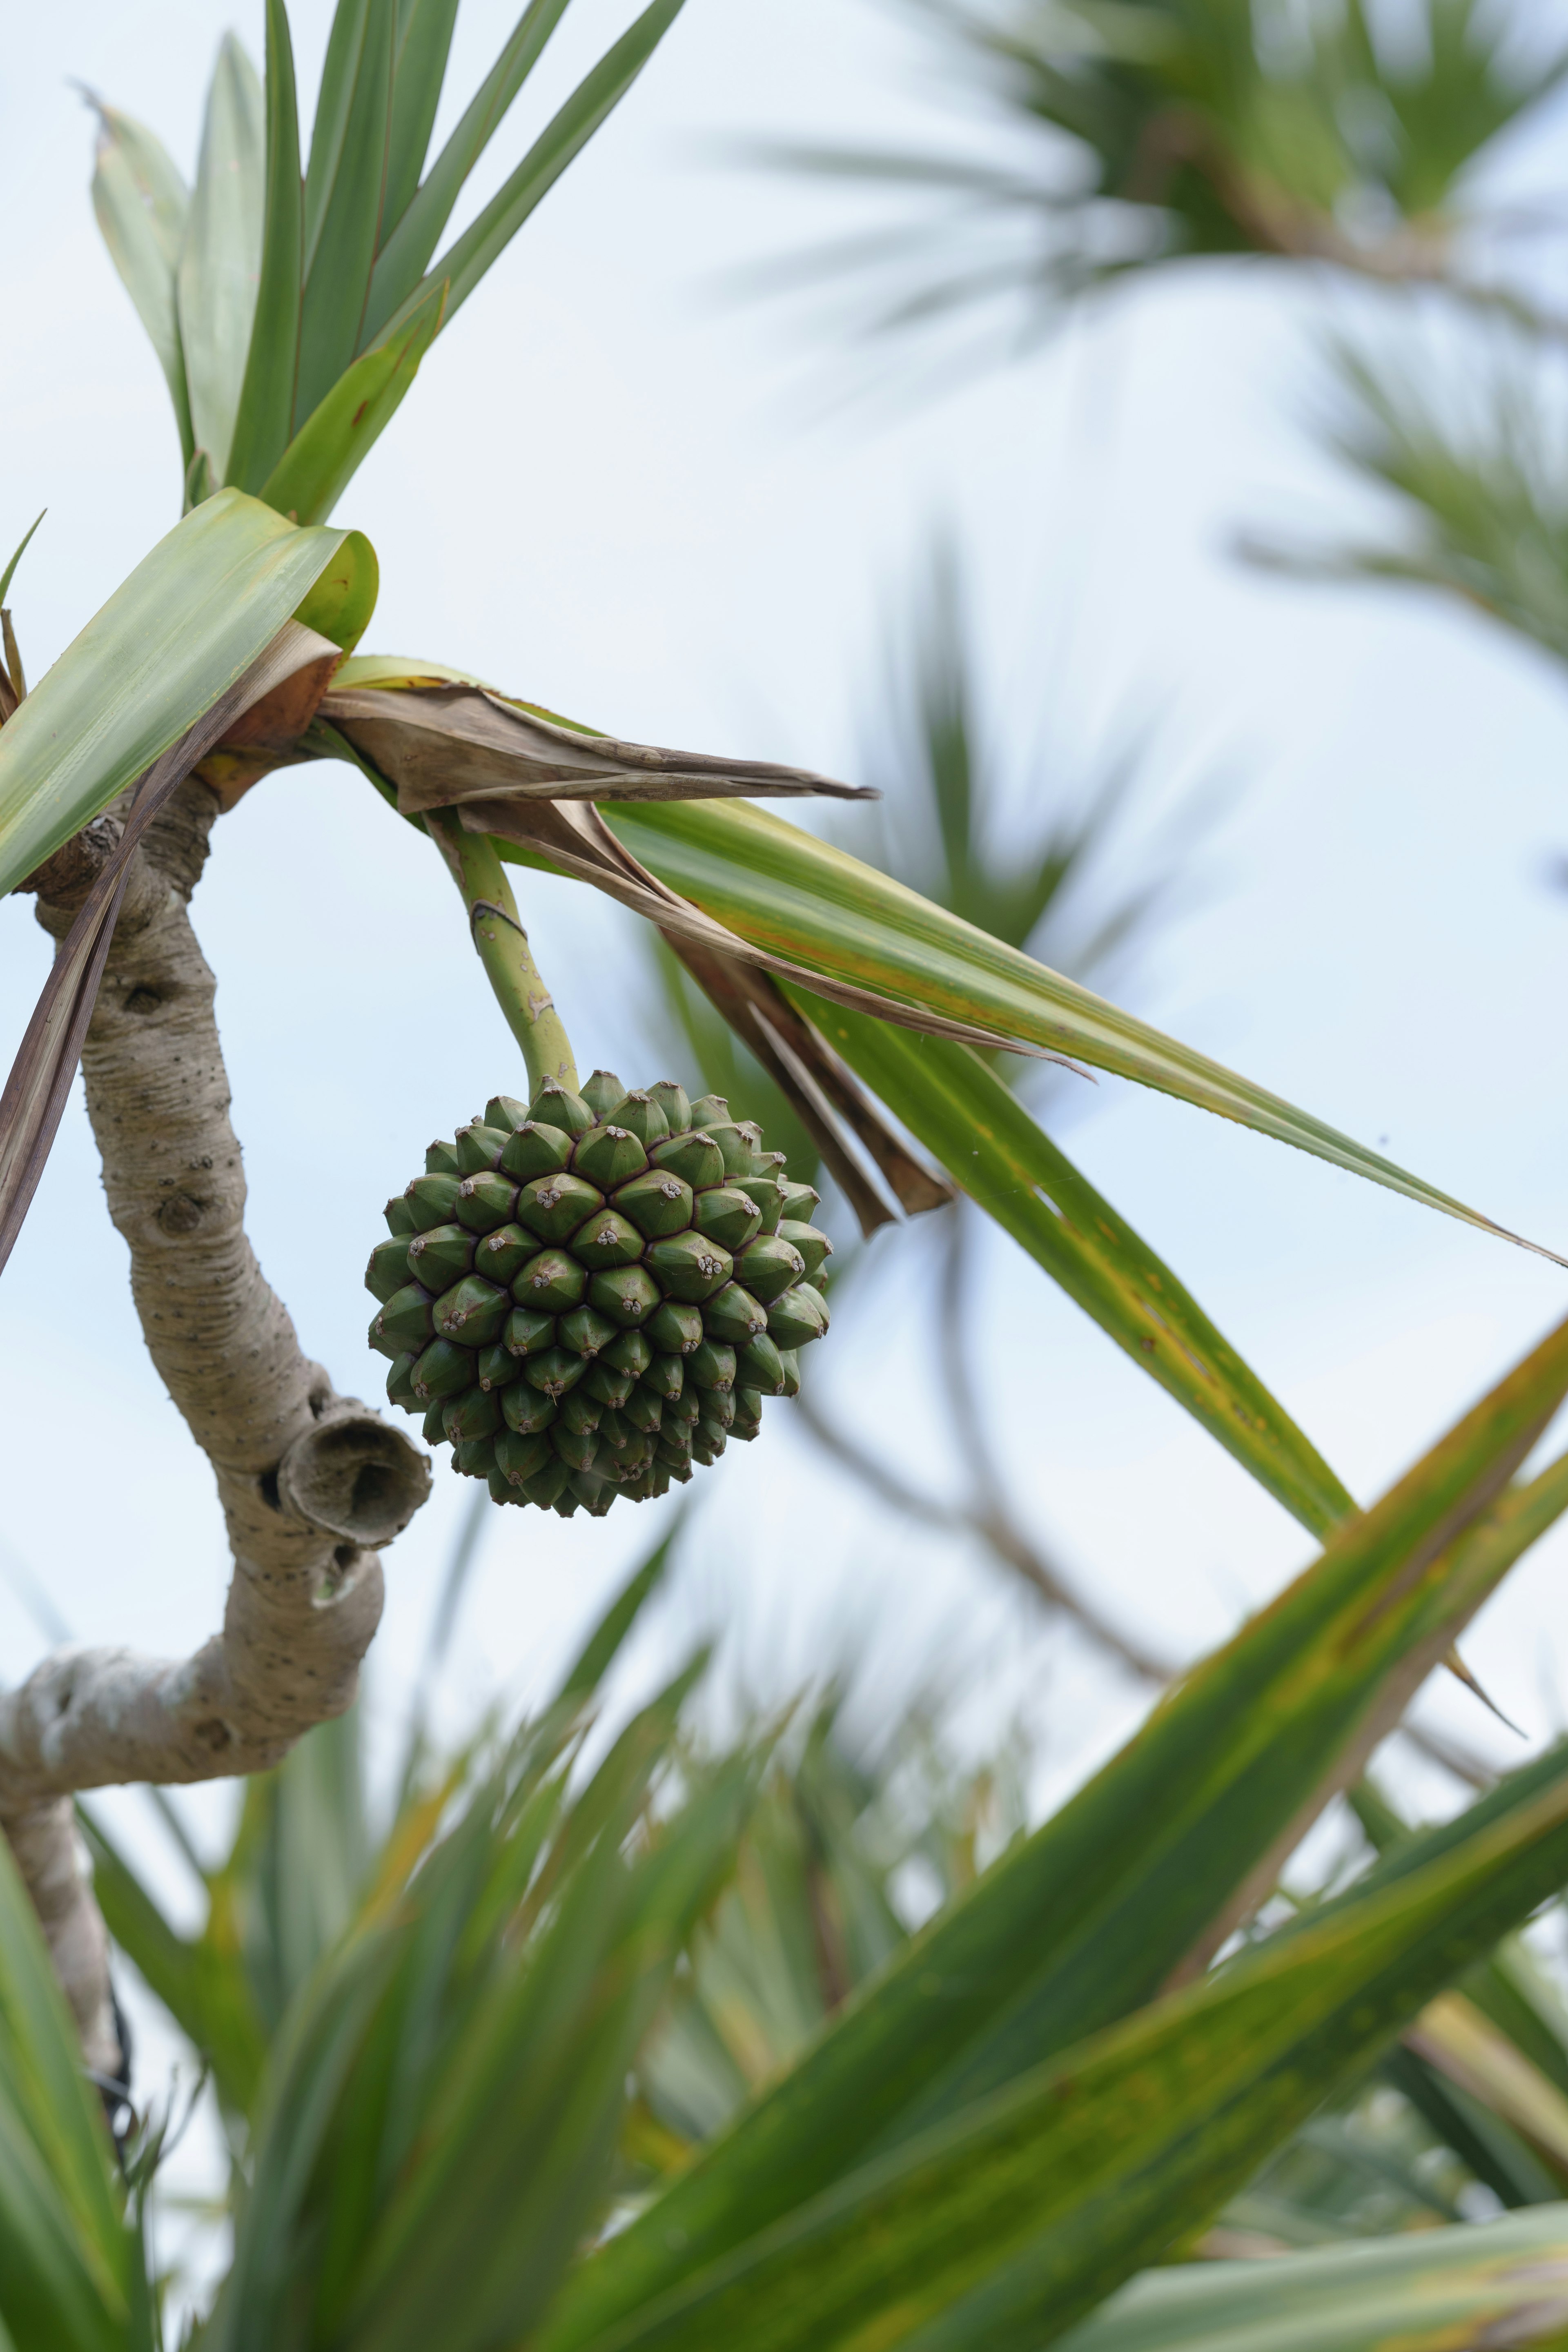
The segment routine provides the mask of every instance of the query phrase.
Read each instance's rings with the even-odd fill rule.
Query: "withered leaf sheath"
[[[818,1195],[787,1179],[783,1155],[763,1150],[756,1125],[734,1120],[721,1097],[691,1102],[673,1082],[628,1091],[613,1074],[597,1070],[577,1096],[547,1080],[529,1104],[498,1095],[468,1126],[428,1147],[425,1170],[386,1208],[391,1238],[374,1249],[365,1282],[379,1302],[370,1344],[391,1360],[387,1395],[422,1421],[428,1440],[450,1442],[458,1472],[486,1478],[495,1501],[603,1516],[619,1496],[637,1501],[661,1495],[721,1454],[728,1438],[757,1435],[763,1397],[798,1391],[797,1349],[827,1329],[827,1309],[815,1281],[832,1245],[809,1221]]]

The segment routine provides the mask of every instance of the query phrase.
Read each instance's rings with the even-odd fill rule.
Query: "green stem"
[[[534,960],[503,866],[489,836],[468,832],[450,811],[434,811],[426,813],[426,823],[445,854],[468,908],[471,937],[500,1007],[524,1053],[531,1094],[545,1078],[553,1078],[575,1093],[578,1082],[572,1045]]]

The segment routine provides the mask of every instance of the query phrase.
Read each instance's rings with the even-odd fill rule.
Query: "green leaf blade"
[[[297,608],[313,627],[321,625],[308,600],[316,583],[348,564],[357,544],[374,569],[365,542],[342,531],[296,530],[259,502],[226,488],[185,517],[143,560],[65,651],[0,732],[0,896],[11,889],[156,760],[242,675]]]
[[[888,877],[752,805],[728,802],[607,807],[604,813],[618,836],[656,875],[742,937],[805,968],[994,1032],[1000,1045],[1012,1037],[1125,1077],[1252,1129],[1500,1237],[1520,1238],[1319,1120],[933,905]]]
[[[1191,2263],[1152,2271],[1135,2279],[1062,2339],[1062,2352],[1276,2352],[1287,2326],[1291,2352],[1449,2352],[1456,2344],[1520,2339],[1541,2299],[1542,2282],[1568,2266],[1568,2206],[1553,2204],[1492,2222],[1412,2233],[1254,2261]]]
[[[1317,1536],[1324,1537],[1356,1507],[1331,1470],[1172,1273],[1040,1129],[1000,1079],[969,1048],[895,1027],[792,989],[788,992],[847,1062],[988,1213],[1024,1247],[1145,1372],[1157,1381],[1287,1509]]]
[[[363,332],[364,341],[373,341],[420,283],[464,184],[501,123],[565,10],[569,0],[530,0],[502,50],[421,185],[397,211],[393,208],[390,180],[384,242],[373,277]],[[439,1],[422,0],[422,16]]]
[[[307,191],[306,266],[300,330],[295,419],[308,419],[338,383],[360,348],[362,325],[380,230],[391,125],[397,0],[368,0],[362,12],[360,39],[353,58],[331,175]],[[319,189],[320,212],[312,225],[310,202]]]
[[[265,2058],[265,2040],[237,1953],[217,1954],[207,1937],[192,1943],[175,1931],[143,1883],[100,1824],[79,1806],[79,1821],[92,1860],[95,1895],[112,1938],[211,2069],[219,2097],[231,2113],[248,2113]]]
[[[1540,1530],[1530,1486],[1493,1499],[1568,1390],[1568,1327],[1563,1328],[1475,1408],[1379,1504],[1342,1528],[1318,1561],[1226,1645],[1192,1670],[1131,1740],[1053,1819],[1011,1851],[847,2007],[790,2075],[759,2098],[656,2205],[585,2263],[544,2341],[549,2352],[576,2352],[657,2294],[824,2189],[863,2153],[929,2126],[1151,1999],[1281,1840],[1300,1834],[1358,1727],[1371,1721],[1388,1678],[1414,1651],[1434,1663],[1461,1620]],[[1546,1475],[1556,1508],[1568,1505],[1568,1484],[1557,1468]]]
[[[0,573],[0,604],[3,604],[23,555],[47,511],[41,510],[25,534]]]
[[[403,401],[445,317],[446,287],[443,281],[429,288],[421,303],[412,309],[398,333],[365,353],[347,369],[294,436],[258,494],[268,506],[303,525],[324,523],[352,477]]]
[[[297,98],[290,36],[284,0],[267,0],[266,194],[258,288],[243,383],[226,467],[227,480],[247,492],[255,492],[275,468],[290,437],[294,406],[302,289],[302,208]]]
[[[394,68],[393,104],[382,226],[382,246],[405,214],[418,187],[446,74],[459,0],[413,0],[400,9]]]
[[[679,12],[684,0],[654,0],[591,71],[553,118],[497,194],[435,266],[425,284],[443,278],[448,282],[447,319],[471,293],[538,205],[626,95]]]
[[[197,177],[177,274],[178,310],[195,446],[206,454],[215,484],[223,481],[246,373],[261,266],[267,164],[266,103],[260,82],[237,37],[225,35],[209,93]]]
[[[303,197],[304,271],[307,277],[313,264],[325,209],[337,174],[371,0],[338,0],[333,11],[313,122]]]
[[[1205,2221],[1335,2084],[1365,2065],[1443,1987],[1556,1888],[1568,1866],[1568,1750],[1557,1751],[1552,1778],[1395,1885],[1350,1895],[1291,1937],[1255,1948],[1202,1983],[1157,2001],[881,2159],[651,2311],[588,2340],[594,2352],[691,2352],[744,2342],[749,2352],[845,2351],[870,2341],[915,2352],[1023,2352],[1054,2341],[1140,2266]]]
[[[184,180],[154,133],[132,118],[94,100],[100,121],[92,189],[95,215],[110,257],[154,348],[173,400],[181,437],[183,465],[188,467],[194,452],[189,402],[178,315],[177,271],[186,232],[190,199]]]
[[[82,2071],[79,2045],[29,1900],[7,1846],[0,1840],[0,2319],[20,2345],[58,2345],[61,2352],[125,2352],[131,2246],[111,2175],[111,2156],[101,2111]]]

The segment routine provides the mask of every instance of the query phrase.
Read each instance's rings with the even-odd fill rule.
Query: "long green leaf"
[[[370,0],[336,0],[319,89],[303,194],[304,272],[308,276],[312,266],[328,201],[339,169]]]
[[[1168,1268],[1049,1139],[982,1058],[967,1047],[915,1033],[788,990],[847,1062],[960,1183],[1144,1370],[1193,1414],[1280,1503],[1319,1537],[1326,1536],[1356,1506],[1328,1465]]]
[[[1568,2095],[1568,2011],[1522,1942],[1515,1941],[1500,1948],[1466,1981],[1464,1990],[1476,2006],[1557,2089]],[[1381,1856],[1394,1862],[1411,1848],[1417,1834],[1396,1813],[1381,1792],[1363,1780],[1346,1793],[1363,1831]]]
[[[687,1935],[727,1874],[755,1779],[752,1759],[740,1757],[696,1796],[638,1868],[616,1868],[624,1891],[616,1902],[609,1870],[569,1883],[548,1950],[535,1955],[528,1973],[476,2017],[428,2117],[428,2153],[376,2231],[353,2315],[386,2352],[419,2352],[439,2337],[458,2352],[472,2352],[521,2336],[541,2313],[593,2203],[621,2121],[627,2076]]]
[[[816,971],[868,988],[896,1002],[924,1007],[1122,1076],[1227,1118],[1496,1234],[1504,1229],[1326,1125],[933,905],[896,881],[755,806],[727,803],[606,808],[604,814],[622,840],[657,875],[742,936]]]
[[[459,0],[404,0],[399,12],[394,68],[393,105],[379,244],[382,247],[405,213],[418,186],[441,94]]]
[[[176,1930],[106,1829],[85,1806],[78,1805],[78,1823],[92,1864],[95,1897],[112,1937],[192,2042],[201,2045],[205,2038],[197,1989],[195,1946]]]
[[[470,294],[549,190],[626,95],[679,13],[684,0],[654,0],[583,80],[495,196],[434,266],[424,283],[448,282],[447,319]]]
[[[131,2242],[123,2224],[110,2174],[110,2152],[100,2109],[83,2073],[79,2046],[30,1904],[5,1841],[0,1840],[0,2318],[21,2347],[47,2346],[60,2352],[126,2352]]]
[[[291,436],[298,359],[302,277],[302,212],[298,113],[291,41],[284,0],[267,0],[266,64],[267,177],[259,284],[245,373],[226,470],[228,480],[244,490],[256,492],[276,467]]]
[[[320,211],[309,246],[300,331],[295,419],[308,418],[334,388],[361,347],[361,330],[380,228],[391,117],[397,0],[368,0],[361,14],[361,30],[331,175],[319,190]]]
[[[1282,1838],[1300,1833],[1345,1746],[1372,1717],[1388,1675],[1409,1653],[1439,1655],[1450,1626],[1471,1609],[1540,1531],[1541,1514],[1568,1507],[1568,1474],[1559,1463],[1534,1485],[1496,1495],[1568,1389],[1568,1326],[1563,1327],[1475,1409],[1373,1508],[1342,1529],[1312,1569],[1182,1683],[1121,1752],[1050,1821],[996,1863],[965,1899],[937,1917],[880,1978],[857,1996],[801,2063],[705,2152],[665,2198],[590,2259],[568,2293],[548,2352],[566,2352],[826,2188],[862,2154],[1004,2084],[1045,2057],[1147,2001]]]
[[[278,1769],[247,1787],[253,1811],[237,1847],[231,1876],[232,1895],[241,1930],[245,1969],[265,2025],[273,2031],[326,1953],[349,1930],[372,1861],[366,1822],[360,1717],[357,1706],[318,1727],[298,1742]]]
[[[169,388],[181,436],[183,464],[188,467],[194,451],[188,394],[179,327],[176,277],[187,224],[190,199],[184,180],[156,136],[135,120],[95,100],[100,124],[92,190],[95,215],[110,255],[153,345]]]
[[[1554,1756],[1554,1780],[1453,1841],[1445,1853],[1395,1883],[1345,1897],[1332,1912],[1039,2067],[864,2170],[655,2307],[587,2339],[594,2352],[706,2352],[744,2342],[750,2352],[1037,2352],[1145,2263],[1208,2219],[1335,2084],[1360,2070],[1438,1990],[1559,1886],[1568,1867],[1568,1748]]]
[[[0,896],[10,889],[147,768],[237,680],[294,611],[328,636],[336,634],[310,596],[318,581],[351,572],[374,586],[374,559],[363,538],[338,530],[293,529],[267,505],[226,489],[190,514],[149,553],[38,683],[0,733]]]
[[[375,337],[419,283],[466,181],[505,116],[568,5],[568,0],[530,0],[497,60],[458,122],[416,194],[395,209],[389,194],[383,247],[374,272],[363,332],[367,340]],[[443,4],[443,0],[421,0],[422,20]]]
[[[266,2054],[265,2036],[237,1947],[213,1936],[211,1919],[202,1937],[191,1942],[175,1930],[143,1882],[100,1823],[80,1808],[78,1816],[92,1859],[95,1892],[110,1936],[209,2067],[223,2105],[237,2116],[249,2113]]]
[[[246,372],[261,263],[266,190],[266,105],[256,71],[234,34],[225,34],[210,90],[195,185],[177,275],[178,310],[195,445],[206,453],[215,483],[223,481]]]
[[[444,318],[445,283],[433,285],[396,334],[353,362],[297,433],[259,493],[268,505],[302,523],[324,522],[353,475],[404,399]]]
[[[1568,2206],[1554,2204],[1489,2223],[1413,2232],[1264,2260],[1188,2263],[1150,2271],[1131,2282],[1062,2339],[1062,2352],[1455,2352],[1461,2347],[1542,2342],[1531,2323],[1553,2329],[1552,2302],[1568,2273]]]

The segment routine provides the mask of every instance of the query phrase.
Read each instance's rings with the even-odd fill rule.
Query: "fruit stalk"
[[[500,1008],[523,1051],[531,1095],[545,1079],[552,1079],[574,1094],[579,1084],[571,1043],[535,961],[500,859],[489,837],[468,831],[455,813],[428,812],[426,820],[447,860],[468,908],[472,940]]]

